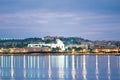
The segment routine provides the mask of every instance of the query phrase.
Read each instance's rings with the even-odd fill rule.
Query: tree
[[[54,48],[52,48],[53,53],[54,52],[57,52],[61,49],[58,47]]]

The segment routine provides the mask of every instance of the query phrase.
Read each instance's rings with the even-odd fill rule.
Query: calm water
[[[80,56],[70,55],[64,55],[54,56],[56,55],[50,56],[26,56],[22,55],[24,56],[0,56],[0,80],[120,80],[120,57],[118,56],[92,56],[84,55]]]

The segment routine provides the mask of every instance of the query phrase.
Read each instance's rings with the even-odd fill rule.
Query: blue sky
[[[41,37],[49,35],[54,36],[62,36],[69,37],[74,36],[81,37],[92,40],[120,40],[120,0],[0,0],[0,37],[3,38],[18,38],[37,37]]]

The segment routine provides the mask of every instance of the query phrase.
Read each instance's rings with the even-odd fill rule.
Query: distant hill
[[[44,39],[35,37],[36,38],[32,38],[20,39],[0,39],[0,48],[21,48],[28,47],[26,46],[30,43],[37,43],[41,42],[48,43],[56,43],[56,39],[59,39],[63,41],[65,45],[74,44],[88,43],[89,42],[93,44],[95,45],[93,46],[106,47],[120,47],[120,41],[93,41],[79,37],[62,37],[54,36],[56,37],[52,36],[48,36],[44,37]]]

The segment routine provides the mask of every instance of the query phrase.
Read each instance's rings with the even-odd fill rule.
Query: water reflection
[[[72,55],[72,72],[71,72],[72,74],[72,78],[75,79],[76,72],[75,68],[75,64],[74,55]]]
[[[111,80],[110,75],[111,75],[110,66],[110,56],[108,54],[108,80]]]
[[[99,80],[98,74],[99,76],[98,64],[98,55],[96,55],[96,80]]]
[[[13,62],[14,64],[13,60],[13,56],[11,56],[11,76],[12,80],[14,80],[14,65]]]
[[[24,71],[23,76],[24,74],[24,79],[26,79],[26,59],[25,61],[26,57],[25,55],[24,58],[23,65],[24,63],[23,67],[24,65]]]
[[[49,62],[48,68],[49,66],[48,71],[48,76],[50,80],[51,78],[51,73],[52,75],[51,70],[51,63],[50,62],[51,62],[50,58],[50,54],[48,58],[49,58]]]
[[[13,80],[19,79],[23,80],[36,79],[42,79],[51,80],[55,79],[66,80],[79,80],[77,79],[86,80],[106,80],[116,80],[120,79],[120,71],[119,73],[120,68],[119,64],[120,60],[120,57],[112,56],[97,56],[99,55],[93,56],[85,56],[87,55],[79,56],[74,56],[76,55],[68,56],[61,55],[57,56],[53,56],[49,55],[47,56],[0,56],[0,80],[10,79]],[[94,72],[96,73],[93,73]]]
[[[86,76],[87,76],[86,63],[86,57],[87,56],[83,55],[83,79],[86,80],[87,80]]]

